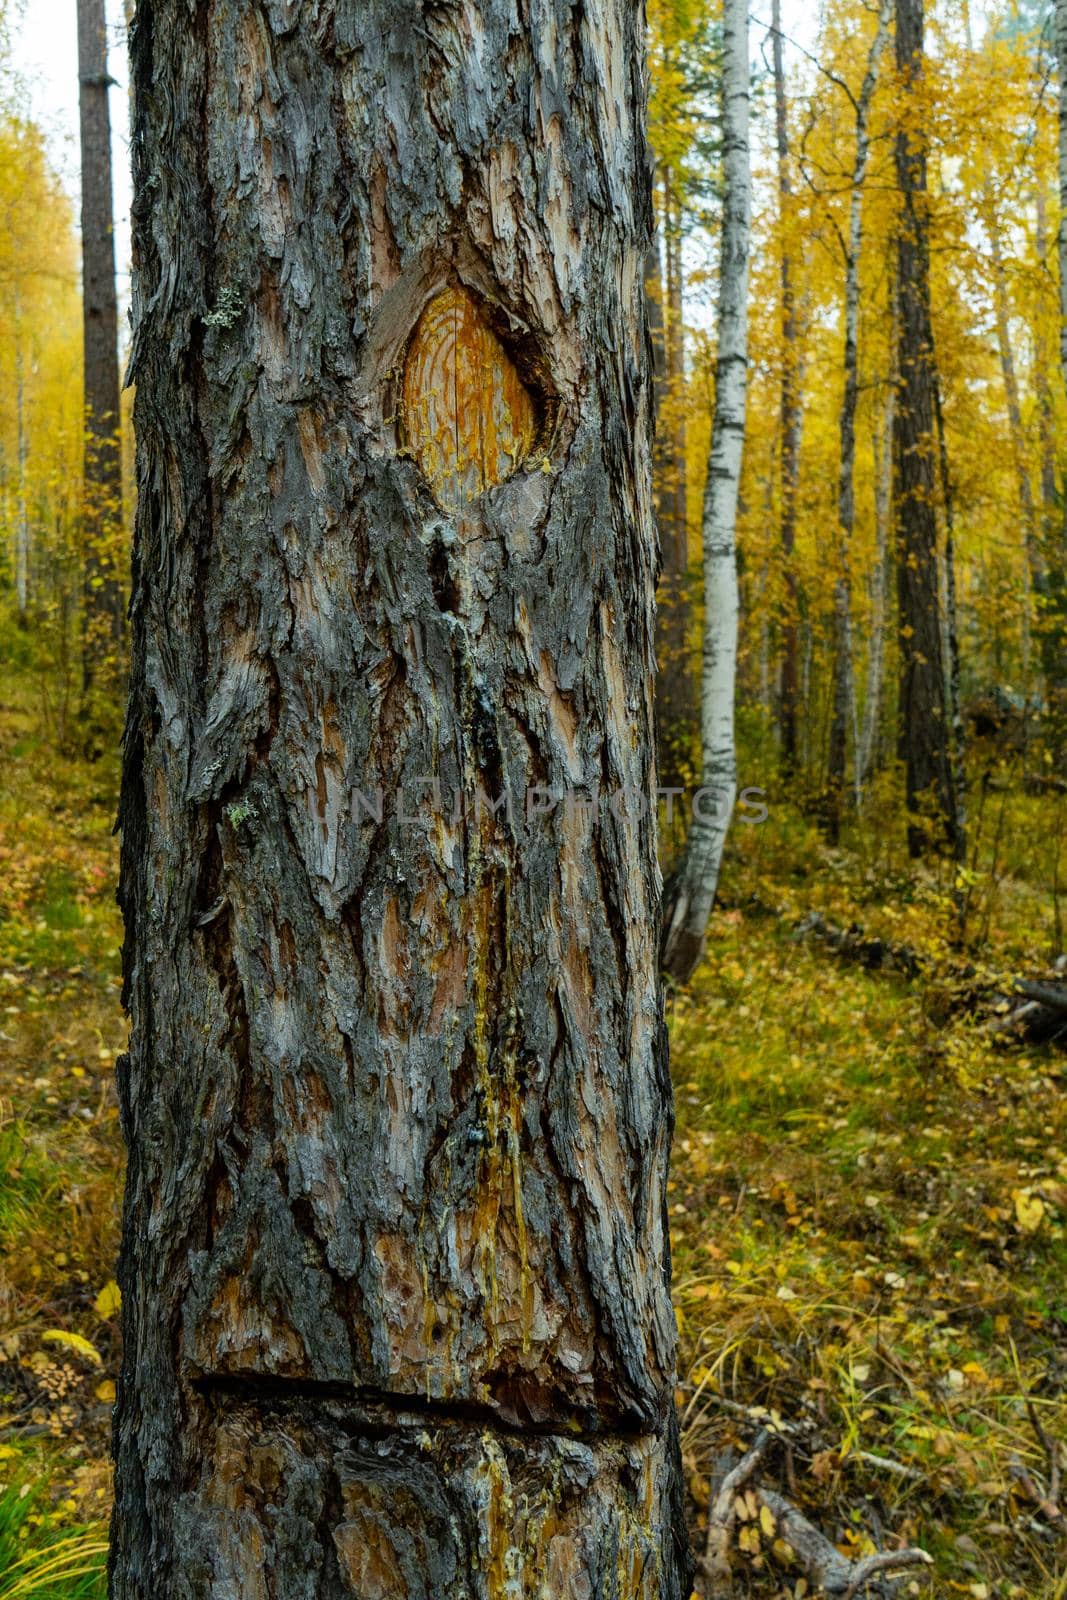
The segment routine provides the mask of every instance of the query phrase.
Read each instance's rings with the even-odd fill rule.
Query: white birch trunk
[[[747,379],[747,317],[750,221],[748,16],[745,0],[724,0],[723,81],[724,180],[715,399],[709,466],[703,506],[704,626],[701,699],[702,791],[695,796],[685,854],[667,909],[664,944],[664,969],[679,982],[688,979],[703,953],[707,922],[715,895],[725,839],[736,798],[737,780],[734,716],[738,621],[738,590],[735,549],[735,529],[744,434]]]

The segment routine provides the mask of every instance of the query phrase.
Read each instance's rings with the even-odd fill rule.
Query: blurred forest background
[[[671,1201],[681,1358],[678,1394],[694,1541],[700,1553],[723,1532],[719,1492],[727,1468],[764,1431],[760,1464],[733,1499],[724,1537],[735,1593],[799,1599],[821,1588],[769,1507],[780,1492],[850,1561],[916,1544],[933,1559],[898,1580],[908,1595],[1067,1597],[1067,1504],[1060,1496],[1067,1428],[1067,1123],[1063,1103],[1067,1002],[1067,497],[1067,356],[1060,61],[1052,6],[937,0],[824,0],[817,15],[759,0],[747,18],[751,89],[747,403],[729,570],[737,577],[736,777],[764,791],[766,822],[736,821],[727,836],[703,960],[674,965],[669,1000],[678,1119]],[[102,1595],[119,1296],[114,1280],[122,1158],[112,1063],[123,1047],[114,822],[124,692],[125,598],[134,494],[127,393],[113,403],[84,336],[83,271],[78,208],[12,59],[19,11],[0,7],[0,1491],[0,1600]],[[660,783],[693,789],[706,774],[700,660],[720,591],[705,584],[706,497],[723,305],[723,12],[716,0],[647,0],[657,241],[645,267],[659,412],[655,486],[663,555],[659,651]],[[668,908],[685,873],[687,810],[661,815]],[[908,246],[929,283],[928,316],[909,351]],[[83,100],[107,107],[106,63],[81,72]],[[918,628],[934,704],[910,699]],[[921,57],[900,55],[899,30],[924,21]]]

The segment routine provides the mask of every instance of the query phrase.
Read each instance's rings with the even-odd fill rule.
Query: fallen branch
[[[924,1551],[916,1547],[878,1553],[854,1562],[843,1556],[833,1543],[793,1506],[772,1490],[758,1489],[757,1495],[773,1516],[779,1537],[791,1548],[798,1563],[816,1588],[830,1595],[840,1595],[845,1600],[855,1600],[875,1577],[887,1572],[932,1565],[932,1558]]]
[[[931,985],[939,1010],[938,1023],[946,1022],[954,1014],[986,1015],[989,1033],[1027,1043],[1067,1045],[1067,986],[1051,981],[979,974],[973,966],[960,964],[936,971],[910,946],[867,935],[857,923],[843,928],[828,921],[818,912],[810,912],[794,926],[793,939],[813,939],[843,959],[871,971],[895,972],[907,977],[941,980]],[[1013,997],[1023,1002],[1013,1006]],[[1063,970],[1062,959],[1055,970]]]
[[[932,1565],[932,1557],[917,1547],[881,1552],[853,1561],[842,1555],[830,1540],[791,1503],[776,1492],[756,1485],[751,1492],[773,1519],[776,1535],[786,1544],[815,1589],[844,1600],[856,1600],[876,1578],[885,1573]],[[701,1569],[705,1584],[705,1600],[724,1600],[735,1593],[730,1558],[734,1531],[738,1518],[741,1496],[755,1476],[776,1434],[764,1428],[741,1459],[722,1473],[718,1486],[710,1491],[706,1545]],[[898,1464],[871,1457],[879,1466],[894,1467]]]
[[[843,929],[827,921],[819,912],[810,912],[795,926],[794,939],[812,938],[846,959],[871,970],[896,971],[913,978],[923,971],[923,963],[919,955],[908,946],[880,938],[869,937],[857,923]]]
[[[1016,980],[1015,987],[1017,992],[1044,1007],[1067,1014],[1067,987],[1059,987],[1044,983],[1039,983],[1027,980]]]
[[[726,1472],[717,1491],[709,1499],[707,1537],[702,1569],[707,1585],[705,1590],[706,1600],[729,1596],[734,1593],[729,1556],[732,1536],[737,1516],[737,1497],[756,1471],[773,1439],[773,1435],[765,1430],[759,1434],[751,1447],[736,1465]]]

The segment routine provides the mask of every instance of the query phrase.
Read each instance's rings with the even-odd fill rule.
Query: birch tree
[[[690,977],[701,956],[717,885],[724,843],[737,792],[734,710],[738,619],[738,591],[735,533],[746,410],[748,282],[751,196],[749,149],[749,97],[748,18],[744,0],[725,0],[723,31],[722,106],[724,179],[717,326],[718,341],[712,434],[703,507],[704,628],[701,685],[702,790],[695,796],[683,859],[668,894],[665,914],[663,964],[668,974],[679,983]]]
[[[122,806],[125,991],[133,1032],[119,1087],[129,1155],[121,1270],[123,1326],[111,1580],[113,1600],[318,1600],[599,1594],[682,1600],[691,1592],[681,1506],[665,1190],[671,1107],[659,984],[652,730],[654,536],[650,501],[651,401],[641,269],[651,237],[640,7],[628,0],[582,9],[548,3],[519,16],[508,0],[289,4],[139,0],[133,34],[137,496],[133,661]]]

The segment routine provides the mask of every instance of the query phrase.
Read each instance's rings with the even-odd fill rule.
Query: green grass
[[[45,1509],[44,1484],[11,1482],[0,1494],[0,1600],[105,1600],[106,1524],[86,1527],[61,1523],[54,1510]]]
[[[954,906],[934,877],[918,879],[905,898],[877,879],[867,858],[827,851],[797,818],[790,818],[759,841],[737,835],[725,879],[728,906],[713,917],[708,957],[688,990],[672,998],[670,1018],[678,1119],[670,1195],[686,1462],[698,1543],[711,1465],[726,1443],[744,1443],[769,1411],[794,1432],[770,1469],[831,1537],[857,1551],[899,1540],[923,1545],[935,1558],[934,1574],[903,1594],[1015,1596],[1017,1600],[1060,1600],[1067,1591],[1067,1560],[1019,1486],[1018,1466],[1039,1477],[1048,1467],[1030,1412],[1049,1436],[1067,1439],[1067,1057],[1050,1052],[1004,1049],[965,1016],[935,1027],[928,997],[942,961],[964,959],[948,942]],[[918,947],[930,965],[923,981],[864,973],[792,934],[795,920],[814,907],[842,926],[855,922]],[[984,958],[998,965],[1042,961],[1041,933],[1006,917],[1003,907],[1027,902],[1009,877],[1001,886]],[[766,1549],[737,1555],[750,1595],[791,1595],[794,1575]]]

